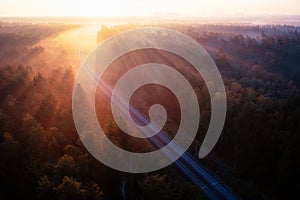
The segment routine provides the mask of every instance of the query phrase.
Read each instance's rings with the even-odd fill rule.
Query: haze
[[[23,1],[15,0],[10,1],[4,1],[0,2],[0,16],[22,16],[26,17],[41,16],[123,16],[141,16],[164,15],[199,16],[241,16],[264,15],[296,15],[300,14],[300,4],[299,0],[246,0],[242,1],[238,0],[211,0],[207,1],[191,0],[180,1],[178,0],[137,0],[111,0],[107,1],[91,0],[80,1],[64,0],[54,0],[50,1],[32,0]]]

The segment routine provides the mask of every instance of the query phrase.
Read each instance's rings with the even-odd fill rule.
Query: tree
[[[177,188],[174,183],[173,183],[168,179],[167,175],[159,176],[161,175],[158,174],[154,175],[147,176],[139,183],[143,196],[144,199],[147,200],[157,199],[164,200],[169,200],[174,199]]]
[[[59,199],[64,200],[102,200],[103,198],[103,193],[102,191],[97,184],[93,183],[85,185],[82,184],[82,183],[71,177],[66,176],[63,178],[63,182],[56,187],[55,190],[57,192]]]
[[[77,180],[67,176],[64,176],[63,181],[55,190],[57,191],[59,199],[64,200],[79,200],[83,199],[84,193],[87,191],[81,187],[81,183],[76,181]]]
[[[55,198],[56,197],[54,191],[53,193],[53,189],[54,183],[49,180],[48,176],[45,175],[39,178],[41,179],[38,181],[38,185],[37,194],[38,199],[49,200],[51,200]]]
[[[78,163],[76,163],[76,162],[72,156],[66,154],[60,157],[55,165],[55,180],[57,181],[62,179],[62,177],[66,176],[70,176],[75,177],[73,176],[78,176],[79,168]]]
[[[206,198],[202,191],[199,187],[199,186],[191,184],[192,183],[187,182],[186,183],[180,184],[179,192],[178,193],[174,199],[177,200],[197,200],[206,199]]]

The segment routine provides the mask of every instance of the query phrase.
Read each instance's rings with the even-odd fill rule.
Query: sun
[[[74,16],[105,16],[109,17],[116,16],[121,16],[128,12],[128,8],[130,13],[130,8],[126,7],[123,0],[110,0],[106,1],[100,0],[86,0],[84,1],[72,2],[72,5],[70,6],[71,12],[72,12]]]

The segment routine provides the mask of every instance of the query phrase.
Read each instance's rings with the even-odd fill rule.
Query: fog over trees
[[[45,62],[31,62],[47,49],[39,42],[44,38],[51,37],[63,31],[75,29],[78,25],[46,25],[10,24],[2,23],[0,29],[0,186],[0,198],[49,199],[134,199],[207,199],[201,188],[196,185],[181,173],[174,164],[155,172],[144,174],[132,174],[122,173],[109,168],[97,161],[85,148],[79,138],[74,125],[72,114],[72,91],[77,67],[59,63],[62,58],[49,63],[44,57]],[[227,113],[225,125],[220,139],[211,153],[199,162],[241,197],[245,199],[286,199],[294,197],[300,189],[300,184],[296,182],[300,175],[300,89],[300,28],[291,26],[267,25],[263,26],[247,25],[151,24],[146,26],[158,26],[175,29],[190,36],[204,47],[212,57],[221,72],[225,84],[227,97]],[[207,88],[200,75],[194,72],[185,60],[176,58],[168,53],[150,49],[147,53],[136,52],[123,58],[128,61],[120,71],[115,72],[117,62],[106,72],[105,80],[112,83],[125,71],[138,64],[145,63],[152,59],[165,63],[173,62],[176,68],[189,80],[199,99],[201,111],[201,119],[197,137],[189,150],[192,155],[199,147],[207,130],[210,118],[210,103]],[[103,98],[103,91],[98,91],[96,107],[99,120],[106,127],[107,135],[113,143],[131,151],[141,152],[153,150],[151,143],[126,136],[116,125],[109,110],[107,99]],[[178,102],[168,100],[173,97],[171,93],[160,87],[150,87],[145,91],[141,90],[136,93],[153,103],[159,102],[166,106],[172,119],[164,128],[172,137],[175,133],[180,119],[178,115]],[[95,41],[101,42],[108,37],[119,32],[147,25],[131,25],[102,26]],[[138,105],[141,100],[137,97],[131,102]],[[149,104],[140,109],[146,113]]]

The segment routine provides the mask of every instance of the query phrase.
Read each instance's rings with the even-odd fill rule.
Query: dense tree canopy
[[[8,63],[0,62],[0,176],[1,183],[0,197],[20,197],[28,199],[159,199],[206,199],[202,190],[191,182],[172,165],[155,173],[133,175],[115,171],[101,164],[90,155],[83,146],[76,132],[72,116],[71,100],[75,73],[74,68],[54,66],[45,73],[33,67],[9,61],[17,57],[24,51],[34,57],[38,52],[43,50],[43,46],[35,46],[39,40],[38,36],[29,31],[25,34],[14,34],[0,33],[0,59]],[[289,26],[236,26],[214,25],[163,25],[169,28],[173,28],[187,34],[203,45],[212,56],[223,76],[227,97],[227,117],[221,138],[212,153],[201,162],[240,196],[246,199],[282,199],[296,195],[300,188],[298,183],[292,184],[296,178],[300,177],[300,122],[300,93],[299,89],[300,79],[300,28]],[[210,105],[206,87],[203,83],[200,75],[191,70],[182,60],[178,60],[178,68],[189,80],[194,88],[201,105],[201,120],[198,135],[189,152],[197,150],[202,141],[210,119]],[[140,143],[133,139],[125,136],[110,117],[105,117],[107,135],[112,142],[126,149],[137,151],[145,151],[151,149],[151,143]],[[119,31],[130,29],[141,25],[122,25],[113,27],[102,27],[98,42]],[[153,88],[151,93],[139,92],[153,102],[158,98],[153,94],[165,96],[160,103],[167,104],[171,94],[166,94],[163,88]],[[170,55],[164,54],[159,60],[166,63],[170,61]],[[53,30],[49,33],[43,28],[43,37],[53,34]],[[170,125],[164,128],[172,134],[174,127]],[[107,100],[101,100],[99,109]],[[169,110],[176,106],[176,101]],[[8,44],[14,47],[7,49]],[[13,57],[6,57],[7,53]],[[175,111],[170,115],[176,115]]]

